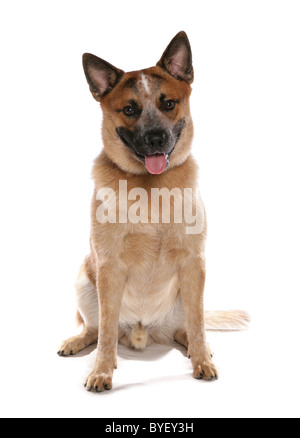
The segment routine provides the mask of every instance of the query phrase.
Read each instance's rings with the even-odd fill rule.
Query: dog
[[[241,329],[248,324],[248,315],[243,311],[204,312],[205,260],[205,244],[207,232],[206,214],[197,187],[197,164],[191,154],[193,127],[189,101],[194,75],[191,46],[186,33],[182,31],[175,36],[167,47],[156,66],[142,70],[126,73],[92,54],[83,54],[83,68],[92,95],[100,104],[103,114],[102,128],[103,150],[94,163],[93,176],[95,187],[91,210],[91,251],[81,267],[76,284],[77,298],[77,320],[83,326],[82,333],[64,342],[57,353],[61,356],[74,355],[93,343],[97,343],[97,352],[94,367],[85,382],[86,390],[100,392],[111,389],[113,374],[117,366],[117,348],[118,342],[130,348],[142,350],[152,343],[169,343],[175,341],[187,348],[195,379],[213,380],[218,378],[218,372],[213,362],[211,352],[206,340],[206,329]],[[201,222],[196,231],[188,227],[191,222],[185,215],[182,221],[178,220],[179,202],[184,197],[185,206],[190,208],[192,218]],[[151,196],[157,190],[160,195],[165,191],[170,194],[169,221],[162,214],[162,198],[153,204]],[[120,183],[126,186],[128,196],[121,195]],[[128,221],[129,213],[136,220]],[[190,188],[190,196],[184,196]]]

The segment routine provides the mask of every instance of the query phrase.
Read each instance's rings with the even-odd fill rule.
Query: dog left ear
[[[190,43],[188,38],[185,32],[181,31],[176,35],[166,49],[157,65],[161,67],[174,77],[177,79],[182,80],[190,84],[194,81],[194,74],[192,62],[192,53]]]
[[[115,87],[122,77],[124,73],[122,70],[118,69],[107,62],[89,53],[85,53],[83,56],[83,66],[86,78],[90,88],[90,90],[94,98],[98,101]]]

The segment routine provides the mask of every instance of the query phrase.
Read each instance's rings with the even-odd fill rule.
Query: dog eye
[[[173,111],[175,109],[176,103],[175,101],[171,100],[166,100],[168,101],[163,101],[162,104],[162,109],[165,111]]]
[[[132,107],[134,106],[129,105],[127,106],[123,109],[124,116],[125,114],[128,117],[136,115],[136,112],[134,108]]]

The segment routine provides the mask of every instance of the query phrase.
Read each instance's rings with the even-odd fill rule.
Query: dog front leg
[[[104,266],[98,269],[97,282],[97,288],[99,303],[99,332],[98,339],[97,354],[93,370],[88,377],[85,386],[88,391],[93,391],[100,392],[112,389],[112,379],[114,370],[117,366],[118,323],[123,292],[126,280],[126,273],[119,270],[115,262]]]
[[[185,310],[188,342],[188,349],[193,367],[193,377],[197,379],[211,380],[218,377],[217,371],[212,361],[210,350],[206,342],[205,324],[204,315],[204,303],[205,271],[204,261],[198,257],[187,257],[183,262],[178,273],[179,275],[180,289]]]

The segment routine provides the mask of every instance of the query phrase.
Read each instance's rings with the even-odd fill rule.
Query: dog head
[[[169,168],[179,165],[185,161],[189,154],[193,135],[193,126],[190,113],[189,100],[193,78],[192,54],[189,41],[185,32],[180,32],[170,43],[156,66],[147,69],[126,73],[94,55],[88,54],[83,54],[83,67],[92,94],[96,100],[100,102],[103,112],[102,136],[105,149],[108,156],[115,164],[125,171],[136,174],[150,173],[155,174],[161,174]]]

